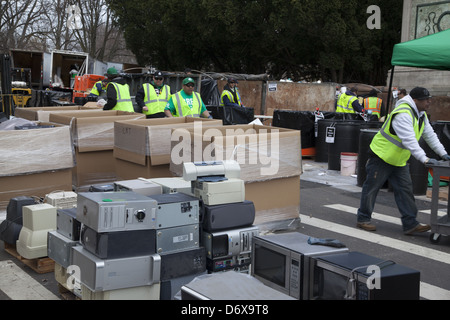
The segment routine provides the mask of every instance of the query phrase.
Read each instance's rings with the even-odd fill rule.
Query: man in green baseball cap
[[[172,96],[167,104],[165,108],[165,113],[167,117],[195,117],[212,118],[203,102],[199,93],[194,92],[195,82],[190,76],[182,81],[183,87],[180,91]]]
[[[106,100],[101,101],[101,100],[96,103],[99,105],[103,105],[103,110],[115,110],[129,112],[135,112],[131,97],[129,86],[124,78],[120,76],[116,68],[112,67],[108,69],[106,74],[105,74],[109,81],[106,90]]]

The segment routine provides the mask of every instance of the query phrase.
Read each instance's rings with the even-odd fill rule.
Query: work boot
[[[431,230],[431,226],[422,224],[418,224],[418,225],[411,229],[404,232],[405,235],[410,235],[417,232],[417,233],[421,233],[426,232],[430,230]]]
[[[376,231],[376,226],[372,224],[369,222],[358,222],[357,225],[357,227],[366,231]]]

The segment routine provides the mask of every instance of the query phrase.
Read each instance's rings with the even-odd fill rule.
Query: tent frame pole
[[[387,101],[387,115],[390,114],[391,110],[391,105],[392,90],[393,80],[395,68],[395,66],[393,66],[391,70],[391,74],[389,86]]]

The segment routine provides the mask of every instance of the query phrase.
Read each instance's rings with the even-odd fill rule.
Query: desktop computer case
[[[86,250],[81,246],[73,247],[73,265],[80,267],[80,277],[81,283],[85,285],[88,289],[94,292],[114,290],[134,287],[147,286],[160,282],[161,259],[158,254],[144,256],[115,259],[110,259],[104,260],[99,258]]]
[[[85,249],[102,259],[114,259],[135,256],[139,256],[150,255],[156,253],[156,230],[138,230],[113,232],[99,233],[92,229],[86,226],[83,226],[80,240]]]
[[[175,193],[173,194],[163,194],[150,197],[158,202],[156,213],[156,229],[178,227],[186,225],[199,224],[199,199],[182,193]]]
[[[255,218],[255,207],[253,201],[245,201],[238,203],[232,203],[212,206],[204,204],[200,210],[200,214],[202,222],[202,227],[205,232],[214,232],[229,229],[241,228],[253,225]]]

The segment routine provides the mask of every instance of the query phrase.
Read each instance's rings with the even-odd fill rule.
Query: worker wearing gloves
[[[340,95],[339,98],[336,103],[336,112],[339,113],[348,113],[352,114],[357,113],[363,113],[363,108],[359,102],[357,95],[357,89],[355,88],[350,88],[352,89],[348,90]]]
[[[98,99],[107,97],[106,96],[106,90],[108,83],[108,79],[106,78],[102,80],[97,82],[96,82],[91,90],[89,95],[88,97],[92,98],[96,98]]]
[[[189,77],[184,79],[182,83],[184,87],[180,91],[172,96],[167,104],[165,108],[165,113],[167,117],[195,117],[212,118],[202,100],[200,94],[194,91],[195,81]]]
[[[113,67],[108,69],[106,75],[109,81],[106,92],[107,92],[107,98],[106,102],[102,99],[97,102],[98,105],[103,105],[103,110],[115,110],[129,112],[135,112],[131,98],[129,87],[124,78],[120,77],[116,69]]]
[[[411,155],[424,164],[431,164],[436,163],[437,159],[429,159],[418,143],[422,136],[432,150],[443,159],[449,161],[450,157],[441,143],[429,122],[426,111],[429,107],[431,97],[427,89],[418,87],[411,91],[409,95],[398,101],[395,108],[386,121],[378,134],[374,137],[369,150],[370,155],[366,167],[367,177],[362,190],[360,207],[357,214],[357,227],[367,231],[376,231],[376,226],[371,223],[371,218],[378,192],[388,179],[394,190],[394,194],[397,205],[402,217],[403,232],[408,235],[418,232],[426,232],[432,228],[428,225],[420,224],[416,219],[418,210],[415,201],[409,167],[407,163]]]
[[[237,80],[233,78],[229,78],[227,84],[225,86],[221,96],[221,101],[220,106],[242,107],[244,107],[241,98],[238,87],[238,80]]]
[[[136,95],[136,102],[138,107],[137,112],[145,114],[147,118],[164,118],[165,114],[164,109],[169,100],[171,96],[171,91],[170,86],[164,84],[164,77],[162,71],[156,71],[153,76],[153,81],[150,83],[144,83],[138,91]]]

